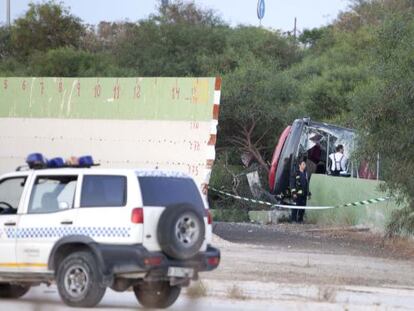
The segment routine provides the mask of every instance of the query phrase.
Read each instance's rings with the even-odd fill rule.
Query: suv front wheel
[[[158,282],[146,282],[139,285],[134,286],[134,292],[137,299],[142,306],[146,308],[157,308],[162,309],[167,308],[173,304],[177,300],[179,296],[181,291],[181,287],[175,286],[171,286],[168,281],[160,281]]]
[[[106,288],[103,284],[101,273],[95,260],[92,254],[85,251],[74,253],[66,257],[58,267],[56,280],[59,293],[63,301],[68,305],[74,307],[94,307],[99,303],[105,294]]]
[[[0,283],[0,298],[4,298],[15,299],[19,298],[23,296],[30,290],[30,286],[28,285],[14,285],[6,283]]]

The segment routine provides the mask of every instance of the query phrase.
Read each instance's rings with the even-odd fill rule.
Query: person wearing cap
[[[330,167],[331,175],[336,176],[340,176],[341,174],[342,173],[347,172],[347,167],[348,159],[344,154],[344,149],[343,145],[339,144],[335,149],[336,152],[329,155],[329,158],[331,163]]]
[[[311,194],[309,191],[309,180],[308,175],[306,169],[306,159],[301,159],[299,162],[299,169],[294,175],[291,180],[291,191],[292,197],[297,206],[306,206],[308,197],[310,198]],[[292,209],[291,214],[291,222],[303,223],[305,213],[305,209]]]

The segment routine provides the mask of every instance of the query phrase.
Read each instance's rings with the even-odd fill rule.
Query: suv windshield
[[[146,176],[138,178],[142,194],[144,206],[167,206],[179,203],[188,203],[198,208],[203,209],[203,202],[196,185],[192,179],[187,178]]]

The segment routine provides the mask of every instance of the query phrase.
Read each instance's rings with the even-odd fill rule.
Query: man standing
[[[344,149],[343,145],[338,145],[335,149],[336,152],[331,154],[329,156],[331,164],[330,171],[331,169],[331,175],[336,176],[340,176],[342,171],[342,173],[343,173],[347,171],[347,164],[348,160],[346,156],[344,154]]]
[[[309,195],[310,198],[309,186],[309,182],[308,175],[306,171],[306,159],[301,159],[299,162],[299,171],[296,172],[291,181],[291,190],[292,196],[297,206],[307,206],[307,199]],[[305,215],[305,209],[292,209],[291,220],[293,222],[303,223],[304,213]]]

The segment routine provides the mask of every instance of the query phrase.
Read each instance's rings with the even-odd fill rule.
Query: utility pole
[[[297,19],[295,16],[294,21],[294,38],[296,41],[297,35]]]
[[[6,23],[7,27],[10,27],[11,25],[11,21],[10,6],[10,0],[7,0],[6,3],[6,15],[7,13]]]

